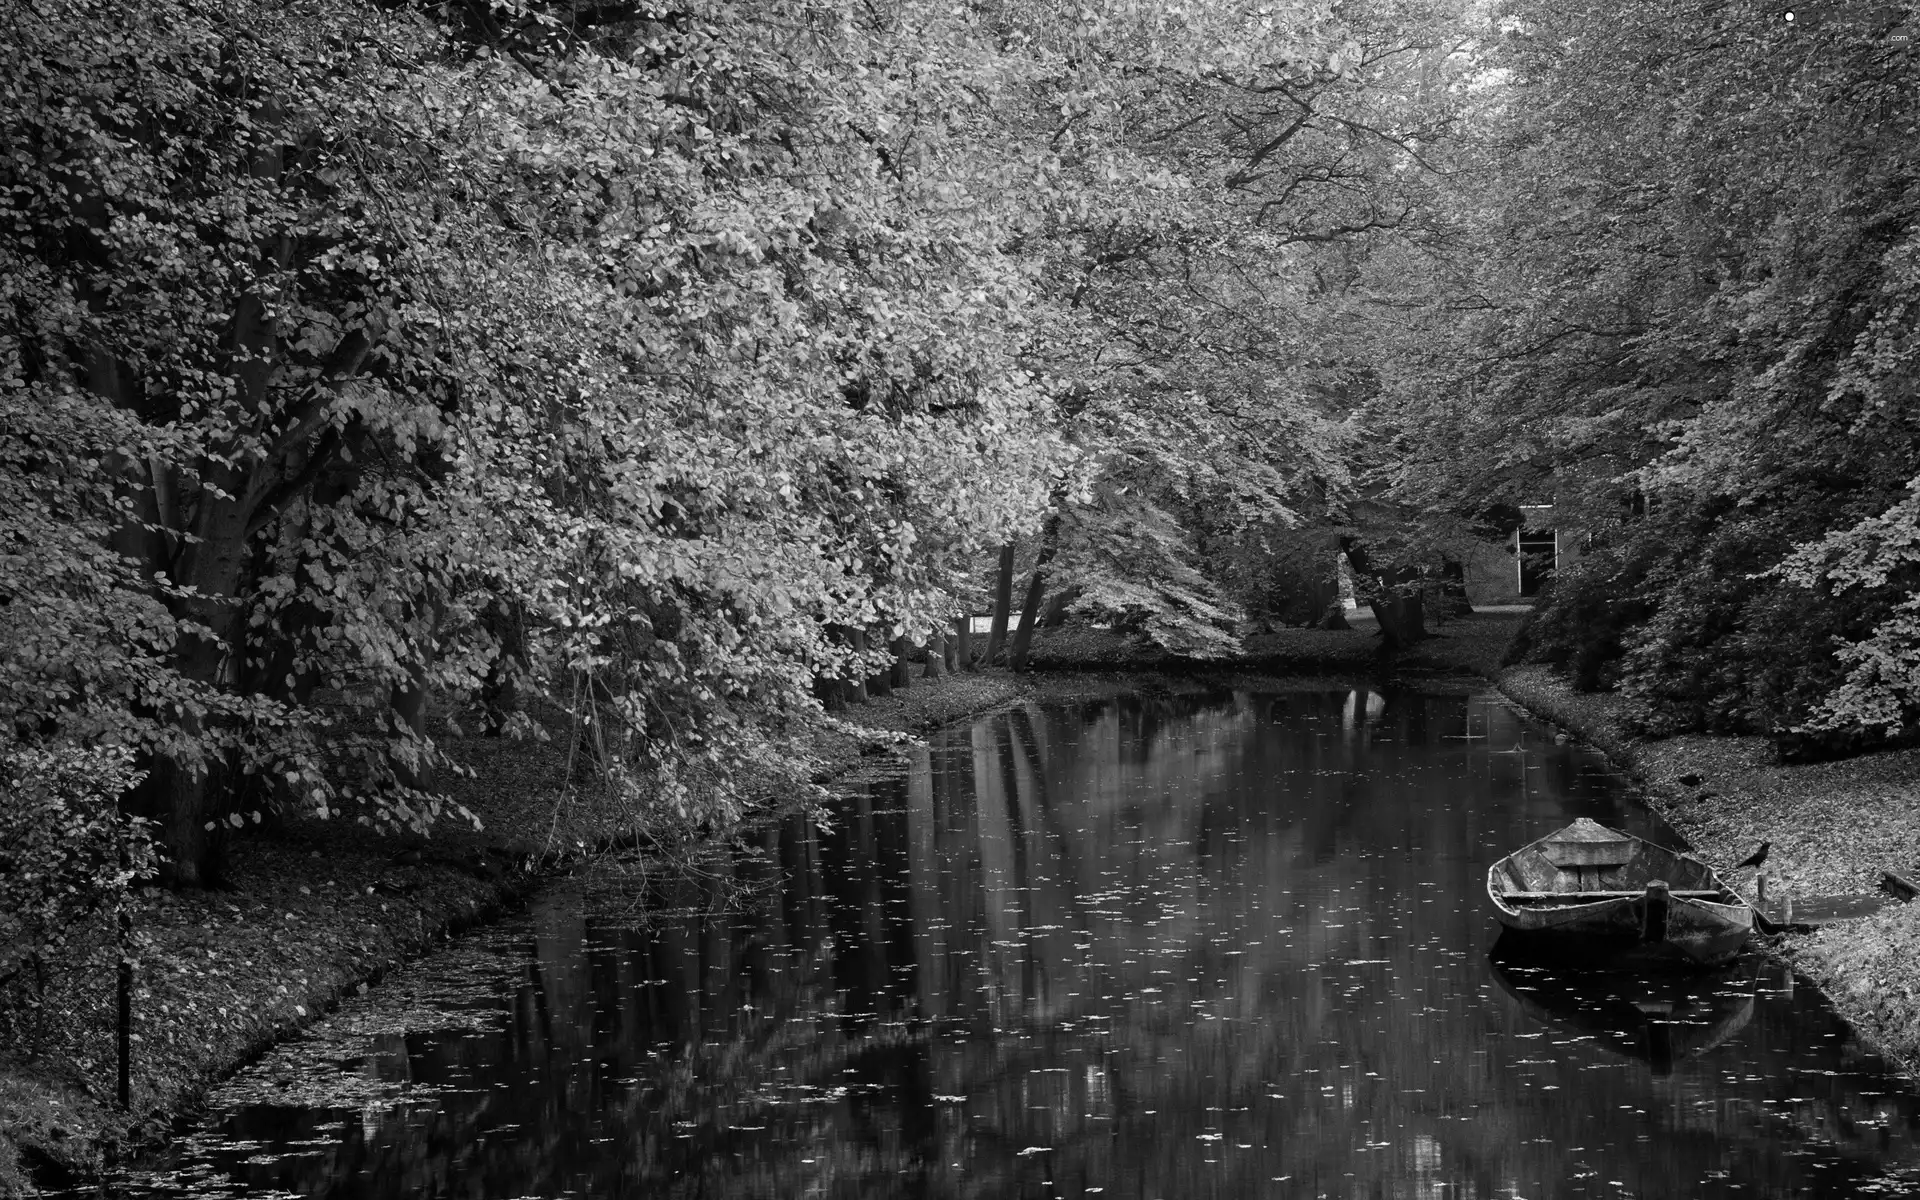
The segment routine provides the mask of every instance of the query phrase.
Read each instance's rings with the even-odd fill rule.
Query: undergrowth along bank
[[[363,993],[396,967],[474,926],[515,910],[545,883],[605,851],[640,844],[668,857],[727,832],[695,828],[657,839],[572,763],[560,742],[449,738],[450,754],[473,774],[451,782],[454,797],[482,818],[481,830],[444,826],[431,838],[386,835],[343,820],[303,819],[247,831],[235,839],[222,889],[179,892],[150,887],[133,893],[133,919],[145,942],[136,977],[130,1110],[115,1105],[114,990],[109,958],[90,954],[107,929],[78,931],[67,963],[57,963],[35,1005],[0,1015],[0,1198],[81,1185],[116,1162],[156,1150],[212,1084],[335,1007],[346,996]],[[844,778],[887,756],[892,738],[948,724],[1016,699],[1029,684],[1005,672],[987,671],[925,680],[849,711],[841,728],[823,730],[815,740],[819,782]],[[768,795],[764,808],[779,808],[788,798]]]

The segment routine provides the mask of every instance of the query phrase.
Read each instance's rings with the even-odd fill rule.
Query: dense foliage
[[[1920,704],[1912,322],[1916,267],[1913,98],[1870,12],[1794,29],[1763,6],[1608,8],[1517,0],[1495,13],[1391,0],[1362,5],[792,3],[436,3],[12,0],[4,48],[0,360],[0,722],[8,752],[128,752],[143,778],[124,808],[154,823],[178,883],[210,880],[224,831],[272,807],[424,828],[447,808],[431,713],[533,737],[557,705],[596,767],[651,820],[729,819],[746,793],[803,779],[819,679],[859,677],[983,601],[996,560],[1033,571],[1023,590],[1192,655],[1231,653],[1244,613],[1312,620],[1339,545],[1374,599],[1429,590],[1503,511],[1548,499],[1585,549],[1529,635],[1529,651],[1636,697],[1651,729],[1904,730]]]
[[[710,785],[779,756],[786,715],[808,706],[807,681],[838,654],[821,632],[829,622],[916,625],[938,613],[942,586],[971,550],[1032,525],[1070,458],[1041,421],[1041,392],[1012,359],[1028,278],[1004,253],[971,144],[952,154],[913,114],[967,123],[971,63],[809,6],[631,21],[604,44],[540,45],[541,11],[489,42],[460,22],[321,0],[308,4],[24,5],[8,36],[7,222],[6,441],[5,715],[11,736],[45,743],[129,745],[155,761],[146,801],[188,882],[211,861],[210,832],[264,799],[421,825],[437,812],[422,706],[536,683],[567,699],[597,729],[609,768],[642,771],[662,804],[686,811],[700,770]],[[357,699],[382,721],[325,735],[321,690]]]
[[[21,749],[0,762],[0,784],[5,787],[9,802],[0,807],[0,991],[27,995],[31,1005],[45,988],[47,965],[91,916],[117,911],[132,884],[156,873],[156,849],[144,822],[119,813],[118,797],[136,782],[126,750],[111,749],[64,753]]]
[[[1274,6],[1182,6],[1191,28],[1155,53],[1099,24],[1072,47],[1073,83],[1053,133],[1081,201],[1064,224],[1049,269],[1058,303],[1082,323],[1078,337],[1057,339],[1055,370],[1077,381],[1062,410],[1074,442],[1089,449],[1101,469],[1090,503],[1068,509],[1058,529],[1061,579],[1080,595],[1078,606],[1189,654],[1207,655],[1237,648],[1229,630],[1248,604],[1268,608],[1266,580],[1247,580],[1240,566],[1289,529],[1340,520],[1352,491],[1348,462],[1356,432],[1344,422],[1355,377],[1366,365],[1344,334],[1346,289],[1356,256],[1376,241],[1423,237],[1431,222],[1433,154],[1453,126],[1459,98],[1446,87],[1457,19],[1442,7],[1385,4],[1341,6],[1337,17]],[[1280,571],[1312,577],[1332,568],[1330,551],[1323,560],[1280,564]]]
[[[1198,654],[1232,649],[1235,605],[1201,547],[1324,513],[1345,488],[1338,365],[1312,358],[1311,299],[1346,243],[1412,223],[1423,201],[1418,142],[1436,130],[1410,84],[1444,21],[1408,10],[1228,5],[650,4],[167,0],[130,9],[89,0],[11,0],[4,28],[0,289],[0,736],[54,753],[124,747],[146,775],[126,807],[156,824],[177,883],[210,881],[224,831],[275,807],[423,828],[446,808],[429,710],[501,733],[540,734],[526,702],[538,693],[568,713],[596,765],[653,819],[728,818],[748,788],[804,778],[816,678],[865,674],[899,638],[917,640],[975,602],[996,547],[1020,541],[1081,608]]]
[[[1910,55],[1885,39],[1899,14],[1839,5],[1814,25],[1785,23],[1777,6],[1670,1],[1627,8],[1516,2],[1500,10],[1500,38],[1484,55],[1476,166],[1454,188],[1451,218],[1470,252],[1435,270],[1401,274],[1392,292],[1422,314],[1396,337],[1382,417],[1405,435],[1395,494],[1412,509],[1459,518],[1488,503],[1555,503],[1555,519],[1587,555],[1561,578],[1530,639],[1533,655],[1569,664],[1585,686],[1616,686],[1635,699],[1651,730],[1901,730],[1915,715],[1909,482],[1920,469],[1911,323],[1919,200]]]

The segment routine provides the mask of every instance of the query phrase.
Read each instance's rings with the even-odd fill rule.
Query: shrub
[[[117,799],[143,777],[124,748],[62,748],[20,748],[0,757],[0,787],[6,795],[0,806],[0,987],[24,980],[35,983],[34,1000],[44,991],[46,965],[90,917],[116,907],[134,881],[155,874],[158,858],[149,821],[121,814]]]
[[[1800,587],[1772,569],[1799,537],[1808,513],[1743,511],[1725,505],[1705,504],[1627,529],[1619,539],[1563,570],[1509,651],[1508,660],[1550,663],[1564,670],[1577,691],[1617,689],[1632,699],[1639,731],[1660,736],[1690,731],[1772,734],[1792,757],[1856,752],[1887,744],[1879,735],[1862,740],[1858,730],[1809,733],[1801,728],[1844,678],[1833,647],[1870,629],[1886,608],[1885,598],[1860,591],[1845,593]]]
[[[1546,662],[1564,670],[1576,691],[1610,691],[1617,685],[1625,633],[1646,611],[1635,594],[1633,571],[1614,554],[1596,554],[1566,567],[1544,590],[1506,653],[1506,665],[1521,662]]]

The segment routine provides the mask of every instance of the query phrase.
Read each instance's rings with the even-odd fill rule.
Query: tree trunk
[[[495,638],[497,649],[482,686],[481,697],[484,715],[483,731],[488,738],[501,736],[510,717],[521,710],[520,679],[530,668],[523,613],[496,600],[489,604],[483,616],[483,624]]]
[[[973,657],[971,627],[972,615],[964,612],[956,618],[956,633],[954,641],[956,660],[955,669],[969,671],[976,669]]]
[[[174,602],[175,614],[200,623],[208,633],[183,635],[176,644],[175,666],[183,676],[212,690],[227,690],[238,682],[238,666],[244,655],[237,601],[245,567],[250,479],[239,470],[210,460],[202,463],[202,478],[211,485],[199,497],[189,537],[174,561],[173,579],[193,591]],[[169,852],[162,877],[174,887],[209,887],[218,880],[224,844],[230,771],[224,759],[210,754],[204,757],[165,758],[155,764],[157,798],[163,806],[160,831]],[[197,742],[207,731],[196,714],[188,713],[179,720],[186,739]]]
[[[998,662],[1006,641],[1010,616],[1015,547],[1010,541],[1001,548],[996,580],[994,604],[989,640],[984,659],[987,665],[992,666]]]
[[[1333,556],[1308,555],[1300,570],[1302,581],[1302,605],[1299,615],[1317,628],[1344,628],[1344,607],[1341,603],[1338,558],[1337,550]],[[1336,626],[1326,624],[1331,613],[1336,609],[1340,611],[1342,623]],[[1290,618],[1295,614],[1284,614]]]
[[[131,920],[124,896],[117,904],[118,959],[116,977],[116,1096],[119,1107],[124,1113],[131,1110],[131,1077],[134,974]]]
[[[1025,671],[1045,589],[1045,570],[1056,552],[1060,518],[1057,508],[1044,525],[1039,549],[1022,609],[1020,622],[1015,632],[1009,654],[1009,666],[1016,671]]]
[[[1381,627],[1384,652],[1395,653],[1425,638],[1423,601],[1418,585],[1419,573],[1409,567],[1380,568],[1371,563],[1368,554],[1355,538],[1342,537],[1340,545],[1356,575],[1364,578],[1369,604]]]
[[[1396,652],[1412,645],[1428,636],[1424,626],[1424,606],[1422,593],[1417,589],[1410,591],[1396,589],[1385,593],[1384,601],[1374,601],[1371,606],[1380,622],[1387,648]]]
[[[844,682],[837,678],[826,676],[816,676],[813,683],[813,694],[821,703],[824,710],[831,713],[843,712],[847,705]]]
[[[1026,670],[1033,633],[1039,618],[1039,612],[1045,584],[1045,573],[1042,566],[1037,565],[1032,575],[1022,609],[1020,622],[1014,632],[1008,656],[1008,662],[1011,669],[1018,671]]]
[[[950,667],[946,660],[947,656],[946,641],[943,630],[937,624],[930,632],[927,643],[927,656],[922,675],[927,678],[940,678]]]
[[[815,676],[813,688],[814,693],[828,712],[843,712],[851,699],[851,680],[842,676],[821,674]],[[846,626],[830,623],[824,628],[828,643],[840,642],[850,646],[852,642],[852,630]]]
[[[228,774],[217,761],[196,762],[174,756],[155,756],[147,779],[139,791],[145,802],[139,807],[157,823],[159,837],[166,849],[159,876],[162,883],[173,888],[205,888],[217,883],[222,868],[226,825],[225,785]],[[182,737],[196,740],[203,731],[197,716],[180,720]]]
[[[111,535],[112,546],[138,562],[147,578],[162,576],[178,588],[166,600],[175,618],[204,627],[205,633],[183,633],[174,644],[172,664],[185,681],[232,695],[253,685],[242,668],[247,650],[239,607],[250,573],[249,539],[332,460],[340,444],[328,429],[333,387],[358,372],[372,344],[365,333],[352,333],[334,348],[317,379],[286,404],[277,404],[269,386],[283,365],[274,312],[285,299],[266,282],[235,296],[226,339],[233,387],[223,415],[231,419],[232,437],[203,446],[199,462],[174,464],[128,455],[110,465],[135,493],[128,523]],[[178,718],[180,752],[155,757],[145,783],[124,803],[154,820],[166,851],[161,880],[175,887],[200,887],[215,882],[236,772],[196,713],[190,710]],[[166,408],[164,384],[142,379],[106,345],[83,345],[74,354],[78,372],[104,401],[156,424],[179,419]],[[107,236],[108,201],[102,195],[75,197],[74,210],[83,223],[70,231],[75,256],[106,273],[113,268],[116,251]],[[269,231],[255,244],[261,259],[254,277],[266,281],[292,265],[296,245],[290,232]],[[284,138],[263,136],[249,166],[253,177],[271,182],[282,174]],[[90,287],[81,271],[80,299],[96,312],[106,311],[110,299]],[[269,102],[256,113],[261,128],[281,125],[288,114]],[[197,476],[197,493],[182,499],[181,482]]]
[[[891,674],[890,682],[893,688],[901,690],[910,686],[911,672],[908,657],[910,646],[906,638],[902,636],[894,639],[890,646],[893,659],[890,670]]]
[[[1456,560],[1445,559],[1442,566],[1442,585],[1440,594],[1443,600],[1441,611],[1445,617],[1461,617],[1474,613],[1465,584],[1463,564]]]
[[[393,686],[389,697],[393,739],[389,753],[389,761],[397,782],[408,789],[424,790],[431,785],[430,771],[425,759],[426,722],[431,696],[429,678],[443,605],[437,596],[423,600],[425,623],[414,632],[412,661],[406,664],[407,677]],[[604,745],[600,747],[603,754],[613,748]],[[610,693],[606,698],[610,708],[612,699]]]
[[[417,743],[425,738],[430,689],[425,678],[425,664],[419,664],[410,670],[408,679],[391,687],[389,699],[391,728],[390,744],[399,747],[414,743],[397,754],[389,749],[389,762],[396,780],[401,786],[416,790],[424,789],[430,781],[428,768],[418,758]]]

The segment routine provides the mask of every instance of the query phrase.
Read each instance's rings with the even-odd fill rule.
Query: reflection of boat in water
[[[1751,931],[1754,913],[1707,865],[1692,857],[1582,818],[1563,829],[1528,844],[1491,866],[1486,886],[1498,918],[1507,929],[1540,943],[1565,942],[1578,949],[1605,942],[1641,955],[1703,965],[1723,964],[1737,953]]]
[[[1703,1054],[1730,1039],[1750,1022],[1755,1008],[1754,980],[1739,972],[1656,976],[1546,964],[1514,951],[1504,936],[1487,957],[1494,979],[1530,1018],[1555,1028],[1587,1036],[1609,1051],[1650,1062],[1656,1074],[1666,1074],[1675,1064]]]

